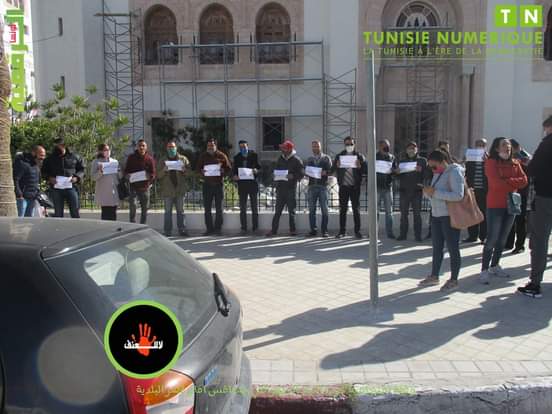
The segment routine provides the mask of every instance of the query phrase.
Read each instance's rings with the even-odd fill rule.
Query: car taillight
[[[192,379],[185,375],[174,371],[169,371],[158,378],[145,380],[132,378],[123,375],[123,380],[131,414],[194,414],[195,388]]]

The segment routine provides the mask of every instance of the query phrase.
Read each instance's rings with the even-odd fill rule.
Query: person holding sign
[[[406,240],[409,226],[408,220],[410,208],[413,210],[415,240],[421,243],[422,239],[421,233],[422,229],[421,207],[423,194],[422,191],[424,180],[428,176],[427,165],[427,160],[418,154],[418,148],[416,142],[411,142],[407,144],[406,153],[397,165],[394,172],[399,180],[400,204],[401,217],[400,222],[400,233],[397,239],[399,241]]]
[[[208,236],[214,234],[220,235],[223,223],[223,210],[222,204],[224,195],[223,184],[223,177],[228,175],[231,171],[231,165],[227,155],[217,149],[217,140],[211,137],[207,142],[207,150],[200,155],[197,164],[197,171],[204,177],[203,186],[204,213],[206,229],[204,236]],[[213,200],[215,204],[216,213],[214,225],[212,217],[212,208]]]
[[[333,167],[333,172],[337,172],[337,178],[339,186],[340,222],[340,229],[336,238],[341,238],[346,236],[346,224],[349,199],[351,202],[353,211],[354,227],[354,231],[356,239],[361,239],[362,235],[360,231],[361,226],[360,213],[360,197],[362,178],[367,172],[367,166],[365,157],[355,150],[355,141],[351,136],[344,139],[345,150],[338,154],[335,159]]]
[[[475,149],[468,149],[466,153],[466,180],[469,187],[474,189],[477,204],[484,217],[486,216],[486,201],[488,185],[484,170],[484,163],[488,157],[487,150],[487,141],[484,137],[476,141],[475,145]],[[472,243],[477,242],[478,238],[483,244],[487,236],[487,227],[485,219],[479,224],[468,228],[468,237],[462,241],[465,243]]]
[[[80,218],[79,207],[79,194],[76,185],[83,183],[85,167],[83,159],[77,154],[70,151],[66,146],[63,138],[59,138],[54,141],[55,146],[53,151],[44,161],[42,167],[42,177],[47,180],[50,186],[50,193],[54,206],[54,217],[64,217],[64,202],[68,201],[71,218]]]
[[[392,171],[395,161],[395,157],[390,152],[390,142],[385,139],[379,141],[379,150],[376,154],[377,181],[378,203],[377,201],[378,215],[381,204],[384,204],[385,216],[385,227],[388,239],[393,239],[395,238],[393,230],[393,207],[392,188],[393,178]]]
[[[302,161],[296,154],[295,147],[292,141],[287,140],[280,145],[281,155],[278,159],[274,171],[274,180],[277,181],[276,186],[276,208],[272,223],[272,230],[265,236],[270,237],[277,235],[278,231],[280,218],[284,208],[287,206],[289,217],[290,236],[296,236],[295,214],[296,202],[296,195],[297,183],[304,177],[304,170]]]
[[[111,157],[110,147],[107,143],[98,144],[96,159],[92,160],[91,171],[92,178],[95,182],[95,202],[101,209],[101,220],[117,221],[117,209],[119,202],[117,187],[119,180],[119,168],[118,161]]]
[[[322,152],[321,147],[321,142],[315,139],[312,143],[312,149],[313,155],[307,159],[306,174],[309,178],[308,196],[309,210],[310,231],[309,236],[313,237],[317,235],[316,214],[317,201],[319,201],[322,214],[321,233],[324,238],[329,237],[328,230],[328,223],[329,219],[328,212],[328,191],[327,186],[328,176],[331,171],[332,166],[332,162],[330,157]]]
[[[238,183],[238,188],[240,204],[240,221],[242,234],[247,234],[247,201],[249,197],[252,213],[252,231],[256,232],[258,228],[258,195],[259,187],[256,179],[261,167],[259,163],[257,154],[253,151],[249,149],[247,140],[241,140],[239,143],[240,152],[235,155],[233,162],[233,180]]]
[[[125,177],[129,179],[130,184],[129,207],[129,214],[130,222],[133,223],[136,221],[136,198],[140,202],[141,212],[140,224],[146,224],[150,197],[150,189],[156,177],[156,167],[154,158],[148,152],[148,146],[144,139],[140,139],[137,143],[135,152],[129,155],[126,162],[124,173]]]
[[[187,237],[184,209],[184,197],[188,189],[187,182],[185,174],[190,165],[188,158],[178,153],[176,140],[172,139],[167,142],[166,149],[166,155],[159,160],[157,167],[159,188],[159,192],[164,201],[164,233],[166,237],[172,237],[173,221],[172,217],[173,205],[176,211],[178,234],[182,237]]]

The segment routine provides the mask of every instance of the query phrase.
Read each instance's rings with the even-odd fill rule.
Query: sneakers
[[[450,291],[454,290],[458,288],[458,281],[456,280],[450,279],[441,287],[440,291]]]
[[[479,278],[480,283],[483,284],[488,285],[490,282],[490,274],[488,270],[481,271]]]
[[[317,231],[315,230],[311,230],[307,235],[307,237],[316,237],[317,235]]]
[[[526,296],[534,298],[542,298],[542,294],[541,291],[540,286],[535,285],[531,282],[529,282],[523,287],[519,287],[516,291]]]
[[[184,229],[183,230],[179,230],[179,236],[182,237],[189,237],[189,233]]]
[[[439,278],[435,276],[429,276],[419,282],[418,286],[420,287],[424,287],[433,286],[439,285]]]
[[[503,270],[498,264],[497,266],[491,267],[488,271],[490,275],[502,278],[508,278],[511,276]]]
[[[265,234],[267,235],[264,235],[268,238],[274,237],[278,234],[276,233],[275,233],[271,231]]]
[[[327,232],[323,232],[322,235],[323,238],[329,238],[330,236],[328,232],[326,231]]]
[[[340,239],[345,237],[346,235],[346,233],[340,233],[342,232],[338,233],[336,236],[336,239]]]
[[[402,241],[406,240],[406,236],[401,235],[395,239],[398,241]]]
[[[355,238],[358,239],[362,239],[363,237],[361,233],[360,232],[356,232],[355,234]]]

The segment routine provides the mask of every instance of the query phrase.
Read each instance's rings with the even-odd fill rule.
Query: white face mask
[[[346,151],[346,152],[351,153],[353,152],[355,147],[353,146],[355,145],[349,145],[345,147]]]

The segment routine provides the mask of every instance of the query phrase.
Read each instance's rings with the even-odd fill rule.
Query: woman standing
[[[511,142],[502,136],[494,140],[491,147],[489,157],[485,163],[485,172],[488,182],[487,207],[487,238],[483,250],[482,269],[480,275],[480,282],[488,285],[490,276],[509,277],[507,273],[503,271],[499,264],[502,253],[515,218],[508,210],[508,203],[509,193],[513,193],[527,186],[528,180],[519,161],[513,159]]]
[[[449,291],[457,288],[461,262],[461,258],[459,245],[460,239],[460,230],[452,228],[448,209],[447,202],[461,201],[464,197],[465,185],[463,168],[457,164],[451,163],[448,154],[440,150],[435,150],[429,155],[428,164],[433,172],[433,178],[430,186],[423,188],[424,193],[431,201],[431,227],[433,254],[431,275],[420,282],[419,287],[438,285],[441,265],[443,260],[445,243],[449,252],[451,267],[451,278],[442,286],[441,291]]]
[[[93,162],[91,168],[92,177],[95,182],[95,200],[97,205],[101,207],[101,220],[107,220],[116,221],[117,217],[117,208],[119,201],[117,187],[119,179],[119,173],[118,166],[113,170],[114,163],[118,164],[117,160],[110,157],[110,146],[104,143],[99,145],[96,159]],[[109,168],[106,163],[112,163]]]

